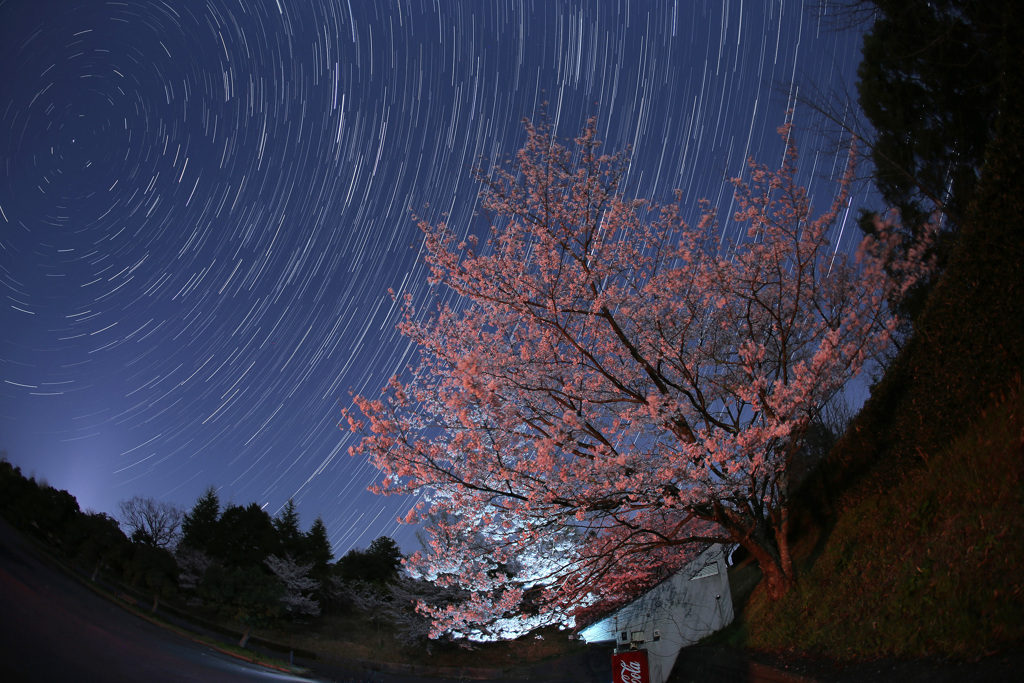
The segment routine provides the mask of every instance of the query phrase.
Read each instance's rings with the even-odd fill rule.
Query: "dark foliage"
[[[275,625],[285,612],[281,599],[285,592],[280,582],[271,574],[260,566],[228,567],[215,566],[208,571],[200,585],[200,593],[206,603],[216,608],[224,615],[244,625],[247,629],[241,643],[243,647],[251,627],[265,627]]]
[[[123,577],[125,581],[148,594],[154,596],[153,609],[156,609],[160,599],[170,597],[177,593],[178,569],[174,556],[167,549],[146,543],[133,543],[131,558],[127,562],[123,571]]]
[[[325,524],[321,517],[317,517],[303,538],[301,558],[306,561],[312,562],[315,569],[326,569],[333,558],[333,553]]]
[[[115,519],[103,513],[84,513],[73,517],[64,528],[64,545],[68,557],[91,571],[94,579],[99,571],[103,570],[116,574],[122,574],[126,562],[131,556],[131,544]]]
[[[182,544],[193,549],[209,554],[217,539],[217,526],[221,512],[219,498],[215,488],[211,486],[202,494],[190,510],[184,515],[182,523]]]
[[[964,430],[984,406],[1007,390],[1024,372],[1024,219],[1024,206],[1016,192],[1024,185],[1024,137],[1019,119],[1024,107],[1024,53],[1020,49],[1024,28],[1019,20],[1005,25],[1003,43],[993,46],[1006,60],[995,138],[987,148],[983,174],[960,229],[960,235],[943,274],[938,278],[916,323],[914,336],[872,390],[872,395],[830,457],[828,466],[819,470],[802,495],[816,500],[812,507],[827,510],[840,492],[872,468],[879,480],[917,462],[922,455],[938,451]]]
[[[396,542],[388,537],[381,537],[374,540],[366,550],[352,549],[335,563],[335,573],[343,582],[363,582],[371,584],[383,585],[393,583],[398,577],[403,556]]]
[[[216,544],[209,550],[209,554],[230,567],[246,567],[261,566],[268,555],[280,553],[280,541],[272,519],[257,503],[251,503],[247,506],[229,505],[224,511],[218,522],[216,530]]]
[[[14,526],[64,550],[67,529],[82,514],[76,499],[65,490],[59,490],[33,479],[26,479],[19,468],[0,458],[0,513]]]
[[[279,514],[273,520],[273,526],[277,533],[278,544],[280,553],[291,557],[298,558],[304,553],[304,536],[300,528],[299,516],[293,500],[289,499]]]
[[[875,183],[888,207],[899,208],[910,239],[938,208],[943,212],[947,229],[936,248],[941,268],[948,259],[953,237],[974,197],[988,143],[992,139],[1007,62],[1005,30],[1015,8],[1006,0],[870,0],[879,11],[869,32],[865,35],[858,84],[859,103],[875,131],[869,154],[874,165]],[[916,317],[924,304],[928,286],[923,285],[909,292],[902,307]],[[872,231],[873,213],[862,216],[861,228]]]

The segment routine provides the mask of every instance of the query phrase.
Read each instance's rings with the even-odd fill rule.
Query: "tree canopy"
[[[318,516],[312,524],[308,532],[304,535],[302,543],[302,551],[299,556],[304,561],[310,562],[313,566],[315,574],[323,574],[333,558],[333,553],[326,526],[321,517]]]
[[[273,520],[273,524],[276,531],[281,553],[296,557],[304,552],[304,536],[301,530],[299,516],[294,501],[289,499],[278,515]]]
[[[271,517],[259,504],[253,502],[244,507],[239,505],[228,505],[217,524],[217,544],[209,550],[211,555],[231,567],[242,567],[261,566],[268,555],[278,553],[281,543]]]
[[[178,543],[181,533],[181,527],[184,511],[174,504],[138,496],[132,498],[118,502],[121,519],[128,529],[130,538],[135,542],[158,548],[173,549]]]
[[[953,235],[974,195],[988,143],[992,139],[1006,64],[1005,22],[1017,11],[1014,4],[1001,0],[867,0],[876,10],[870,30],[865,34],[857,87],[860,105],[873,130],[868,153],[874,167],[874,182],[887,206],[900,210],[908,245],[931,220],[935,211],[945,218],[945,238],[936,243],[940,263],[948,257],[949,236]],[[906,304],[911,311],[920,310],[927,289],[918,287]],[[875,226],[868,213],[861,223],[869,233]]]
[[[217,526],[221,513],[221,508],[219,498],[215,488],[211,486],[199,497],[191,509],[183,515],[182,528],[182,544],[189,547],[206,552],[212,547],[216,540]]]
[[[335,566],[335,573],[342,581],[353,582],[357,581],[381,585],[392,582],[398,577],[403,557],[400,549],[396,542],[389,537],[383,536],[374,540],[366,550],[352,549],[339,559]]]
[[[399,329],[420,348],[420,361],[405,378],[393,377],[379,399],[356,396],[347,423],[364,438],[351,452],[368,458],[386,474],[381,493],[422,493],[426,500],[407,520],[433,518],[429,550],[411,557],[410,566],[422,576],[473,590],[472,600],[434,609],[435,631],[471,629],[520,612],[526,590],[542,622],[562,619],[600,595],[607,600],[682,566],[693,547],[719,540],[743,544],[759,562],[772,595],[783,595],[796,575],[788,550],[788,470],[810,423],[824,404],[887,345],[896,321],[886,308],[886,298],[921,275],[909,262],[894,263],[894,226],[882,220],[853,259],[830,243],[831,228],[844,208],[853,172],[853,157],[831,205],[814,217],[805,189],[795,184],[796,150],[789,125],[780,129],[787,151],[783,167],[774,171],[751,162],[749,183],[736,180],[737,221],[747,227],[741,241],[722,244],[716,211],[704,203],[696,226],[686,223],[680,200],[659,207],[618,193],[628,160],[625,154],[601,155],[593,119],[569,149],[553,140],[548,127],[526,124],[527,142],[512,166],[483,173],[482,207],[494,217],[488,240],[460,240],[447,224],[420,221],[432,281],[461,297],[464,304],[420,316],[406,296],[406,317]]]

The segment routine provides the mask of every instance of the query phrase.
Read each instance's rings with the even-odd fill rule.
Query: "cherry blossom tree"
[[[526,615],[530,624],[564,621],[596,600],[626,599],[637,586],[663,578],[710,542],[738,542],[757,559],[772,597],[783,596],[797,577],[789,546],[788,470],[809,424],[825,404],[886,345],[897,322],[885,305],[888,295],[910,286],[925,268],[897,262],[892,222],[883,221],[853,257],[838,250],[829,239],[846,204],[853,175],[853,152],[832,205],[815,217],[806,190],[795,183],[797,155],[789,123],[779,129],[787,151],[779,171],[750,162],[749,180],[733,180],[742,238],[724,241],[716,210],[703,202],[695,225],[686,223],[680,193],[665,206],[626,197],[618,191],[629,164],[626,154],[600,154],[594,119],[569,148],[553,140],[549,125],[526,125],[527,142],[510,167],[481,172],[481,207],[494,218],[486,240],[462,239],[446,224],[420,220],[433,285],[458,296],[423,316],[407,294],[401,332],[419,346],[419,360],[405,377],[393,377],[378,399],[356,396],[346,422],[362,438],[351,454],[367,457],[385,474],[377,492],[423,496],[406,521],[431,520],[429,549],[410,558],[408,565],[418,576],[471,589],[471,598],[456,605],[421,606],[433,615],[436,635],[446,631],[476,635],[513,615]]]
[[[313,563],[301,564],[287,554],[283,558],[272,554],[266,558],[264,563],[278,579],[282,584],[284,592],[280,599],[287,612],[294,617],[307,616],[315,617],[320,615],[320,607],[313,595],[319,588],[319,583],[309,575],[313,567]]]

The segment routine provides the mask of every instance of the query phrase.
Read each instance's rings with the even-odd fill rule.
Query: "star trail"
[[[273,514],[294,497],[305,526],[322,514],[338,555],[387,533],[414,550],[413,530],[395,523],[411,502],[367,493],[378,472],[346,454],[354,437],[336,427],[351,392],[373,394],[413,359],[411,346],[394,331],[400,311],[388,290],[424,301],[430,294],[411,212],[481,235],[488,226],[477,210],[474,166],[510,157],[523,142],[521,119],[549,115],[560,136],[572,136],[595,114],[608,150],[633,146],[627,193],[661,199],[678,187],[688,203],[707,198],[727,211],[731,194],[725,178],[742,174],[748,155],[775,164],[784,150],[774,130],[794,108],[805,182],[833,174],[842,163],[841,137],[817,125],[799,93],[853,87],[861,36],[830,18],[828,2],[773,1],[402,0],[257,0],[153,1],[7,0],[0,6],[0,447],[23,471],[73,493],[84,508],[114,513],[117,501],[141,494],[189,506],[208,485],[219,487],[222,502],[257,502]]]

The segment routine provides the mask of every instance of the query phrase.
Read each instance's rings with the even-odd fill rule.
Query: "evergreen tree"
[[[333,558],[333,553],[327,530],[322,518],[318,516],[314,521],[310,529],[304,536],[304,551],[302,555],[305,561],[312,563],[314,575],[325,575],[329,564]]]
[[[390,583],[397,579],[403,556],[396,542],[389,537],[383,536],[374,540],[366,550],[352,549],[337,561],[335,568],[337,576],[344,582],[364,582],[380,585]]]
[[[216,546],[209,550],[210,555],[221,560],[229,567],[260,567],[269,555],[279,553],[280,548],[277,530],[270,515],[254,502],[245,507],[230,504],[224,511],[217,525]]]
[[[282,553],[298,558],[302,554],[304,547],[304,538],[300,528],[299,515],[293,500],[289,499],[278,515],[273,521],[273,525],[277,533],[279,545]]]
[[[974,194],[988,142],[992,137],[1002,84],[1007,48],[1003,35],[1005,26],[1017,10],[1005,0],[869,0],[879,12],[863,43],[863,59],[858,70],[858,100],[875,133],[869,143],[869,154],[874,166],[875,184],[887,205],[899,209],[908,242],[918,235],[934,211],[939,210],[945,217],[946,234],[935,246],[940,266],[944,267],[955,232]],[[923,282],[903,296],[902,308],[914,316],[921,309],[930,284]],[[876,215],[866,211],[860,218],[861,229],[872,234]]]
[[[216,540],[217,529],[221,514],[219,497],[214,487],[210,486],[197,500],[189,512],[185,514],[181,524],[182,532],[181,544],[209,554]]]

